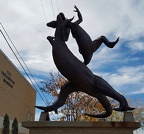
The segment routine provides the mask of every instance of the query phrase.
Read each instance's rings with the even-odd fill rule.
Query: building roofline
[[[35,92],[36,90],[32,85],[23,75],[20,71],[14,64],[3,51],[0,49],[0,53],[2,53],[2,54],[9,62],[17,71],[28,83],[32,88],[32,90],[33,88]]]

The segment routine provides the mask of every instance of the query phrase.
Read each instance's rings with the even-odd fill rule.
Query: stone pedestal
[[[130,112],[126,111],[125,113],[124,111],[124,115],[123,122],[134,122],[134,119],[133,114],[130,110]]]
[[[41,114],[39,120],[40,121],[50,121],[49,114],[48,112],[41,112]]]
[[[134,130],[140,127],[140,123],[138,122],[95,122],[79,121],[81,122],[73,121],[37,121],[30,122],[32,121],[28,122],[22,122],[22,126],[29,129],[30,133],[31,134],[47,134],[45,133],[52,134],[133,134],[133,130]]]

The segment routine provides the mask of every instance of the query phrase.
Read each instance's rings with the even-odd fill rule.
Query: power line
[[[13,46],[18,54],[20,58],[24,64],[31,76],[32,77],[39,88],[40,90],[40,88],[33,76],[31,72],[24,61],[20,54],[15,46],[13,42],[6,31],[3,25],[2,24],[1,22],[0,24],[2,27],[5,33]],[[15,55],[19,62],[20,62],[17,56]],[[2,32],[3,36],[5,35],[3,34]],[[13,53],[15,52],[13,51],[12,51]],[[5,36],[4,38],[6,39]],[[8,45],[10,46],[9,43]],[[11,46],[10,48],[12,49]],[[31,80],[29,77],[28,78]],[[34,86],[33,82],[32,83]],[[19,64],[21,65],[23,64]],[[22,67],[23,67],[24,66],[22,66]],[[24,70],[25,72],[25,69]],[[27,74],[27,73],[26,72],[26,74]]]
[[[56,0],[58,12],[59,12],[59,8],[58,1]]]
[[[31,82],[35,89],[38,93],[40,97],[46,105],[49,103],[49,102],[43,92],[42,93],[46,101],[44,101],[43,97],[41,95],[37,89],[37,88],[38,87],[40,90],[41,88],[36,81],[34,77],[29,69],[23,59],[15,46],[13,42],[6,31],[3,25],[2,24],[1,22],[0,24],[2,27],[5,33],[13,46],[18,54],[20,58],[24,64],[29,73],[35,82],[37,86],[36,88],[36,86],[35,85],[31,79],[23,66],[15,53],[9,43],[1,30],[0,31],[2,34],[5,40],[12,51],[18,61],[26,74]],[[55,117],[53,113],[51,114]]]
[[[0,31],[1,33],[9,47],[15,56],[22,68],[26,74],[32,84],[40,96],[41,98],[44,102],[46,104],[42,96],[41,95],[32,81],[25,69],[21,63],[19,59],[13,50],[5,36],[1,30]]]
[[[42,0],[39,1],[41,1],[41,5],[43,10],[43,12],[47,23],[48,20],[47,19],[45,10],[43,4]]]
[[[8,41],[5,36],[1,30],[0,31],[9,47],[15,56],[19,63],[23,69],[28,78],[32,84],[39,95],[40,97],[47,106],[47,102],[48,104],[49,102],[43,92],[42,93],[46,100],[45,102],[43,98],[37,89],[38,86],[38,88],[41,90],[40,86],[38,85],[34,77],[29,69],[25,63],[23,59],[19,53],[17,49],[9,36],[2,24],[1,22],[0,24],[2,27],[4,31],[11,43],[15,49],[20,58],[28,71],[29,72],[29,75],[27,72],[23,66],[19,59],[10,45]],[[43,3],[43,2],[44,1],[40,0],[43,11],[46,21],[48,21],[45,10]],[[50,0],[53,13],[54,18],[55,18],[55,14],[53,5],[52,0]],[[30,75],[33,79],[34,80],[35,84],[34,84],[30,77],[28,76]],[[59,8],[57,0],[56,0],[57,4],[58,12],[59,10]],[[35,83],[36,84],[37,86],[36,88]]]
[[[53,13],[54,19],[55,19],[54,7],[53,6],[52,0],[50,0]]]
[[[43,3],[43,2],[44,1],[40,0],[43,11],[46,21],[47,21],[47,18],[45,10]],[[50,0],[51,5],[54,18],[55,18],[55,14],[53,5],[52,0]],[[57,6],[58,8],[58,3]]]

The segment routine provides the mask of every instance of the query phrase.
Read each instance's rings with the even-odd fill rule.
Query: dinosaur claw
[[[49,106],[45,107],[41,106],[33,106],[39,109],[45,111],[43,112],[48,112],[55,111],[56,114],[58,114],[58,113],[57,109],[53,108]]]
[[[117,41],[111,42],[109,44],[109,48],[113,48],[118,42],[119,41],[119,37],[115,40]]]
[[[128,105],[127,110],[133,110],[137,108],[129,107]]]
[[[124,105],[120,105],[120,107],[118,108],[113,108],[113,110],[118,111],[131,111],[135,109],[136,108],[129,107],[131,106]]]
[[[44,110],[44,112],[48,112],[47,107],[39,106],[35,106],[37,109]]]

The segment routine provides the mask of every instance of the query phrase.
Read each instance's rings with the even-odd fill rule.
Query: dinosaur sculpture
[[[79,91],[87,93],[87,94],[97,98],[104,108],[105,112],[95,115],[87,114],[86,112],[86,115],[98,118],[104,118],[110,116],[112,112],[112,108],[106,96],[108,96],[115,99],[116,100],[120,103],[120,107],[115,109],[115,110],[122,111],[132,110],[134,108],[129,107],[127,102],[124,96],[123,96],[113,89],[105,80],[98,76],[93,74],[89,68],[84,64],[76,57],[73,54],[68,48],[66,44],[63,40],[64,39],[60,33],[63,33],[62,30],[66,29],[65,20],[64,22],[61,18],[61,17],[60,13],[57,17],[57,21],[61,23],[57,23],[55,37],[48,36],[47,38],[52,46],[52,50],[53,58],[55,64],[57,68],[61,73],[64,76],[68,79],[68,82],[61,87],[60,93],[58,99],[53,105],[45,107],[41,106],[36,106],[36,108],[43,110],[46,112],[54,111],[57,112],[57,109],[62,106],[65,102],[69,94],[76,91]]]
[[[64,22],[65,20],[66,25],[65,30],[62,31],[68,31],[70,27],[72,35],[75,39],[79,47],[79,51],[82,55],[84,59],[84,64],[86,64],[87,65],[90,61],[94,52],[100,47],[103,42],[107,47],[112,48],[116,45],[119,39],[118,37],[117,40],[113,42],[109,42],[107,38],[105,36],[101,36],[95,40],[93,42],[87,32],[79,25],[82,21],[82,16],[79,10],[76,6],[74,6],[75,10],[73,11],[77,12],[78,16],[79,19],[77,21],[73,22],[72,22],[68,19],[66,19],[63,13],[58,14],[61,16],[61,17]],[[52,21],[48,23],[47,22],[47,26],[54,28],[56,28],[56,26],[58,22],[56,21]],[[65,33],[67,34],[63,34],[65,37],[67,39],[63,41],[67,41],[69,34],[69,32]]]

